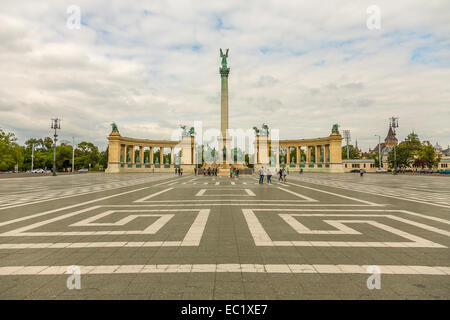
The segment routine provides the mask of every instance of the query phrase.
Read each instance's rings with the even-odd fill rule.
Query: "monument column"
[[[231,155],[230,144],[229,146],[227,134],[229,117],[228,112],[228,78],[230,70],[227,66],[227,61],[229,48],[224,55],[222,49],[220,49],[220,57],[222,58],[221,65],[220,69],[219,69],[221,77],[221,132],[222,140],[219,146],[220,150],[223,150],[224,146],[226,149],[226,154],[225,159],[230,159]],[[226,165],[226,161],[222,155],[221,163]]]

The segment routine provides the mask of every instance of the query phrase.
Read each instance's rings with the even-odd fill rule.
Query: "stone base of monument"
[[[218,171],[218,176],[229,176],[230,174],[230,169],[228,168],[219,168]]]

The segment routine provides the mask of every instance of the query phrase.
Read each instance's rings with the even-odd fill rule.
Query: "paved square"
[[[449,237],[450,189],[447,177],[424,177],[380,175],[318,174],[291,174],[286,183],[274,181],[272,185],[259,185],[257,177],[244,177],[237,179],[186,175],[182,177],[166,174],[86,175],[0,179],[0,298],[5,299],[327,299],[450,299],[450,266]],[[369,289],[367,283],[375,269],[380,271],[381,289]],[[81,289],[68,289],[67,282],[79,273]]]

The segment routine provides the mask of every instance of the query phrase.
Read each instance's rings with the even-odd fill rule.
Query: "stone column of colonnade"
[[[144,152],[144,148],[143,146],[139,146],[139,156],[140,164],[144,164],[144,158],[143,160]]]
[[[320,145],[316,145],[315,147],[316,149],[316,153],[314,158],[316,159],[316,163],[319,163],[320,161]]]
[[[160,145],[160,150],[159,154],[160,152],[159,159],[159,163],[160,165],[163,164],[163,153],[164,147],[161,147]]]
[[[170,147],[171,151],[170,164],[173,165],[174,163],[174,147]]]
[[[301,151],[300,147],[301,148],[300,146],[296,146],[296,159],[297,157],[296,163],[299,164],[300,164],[301,160]]]
[[[306,162],[309,163],[311,162],[311,148],[310,146],[306,146]]]
[[[153,165],[154,155],[153,156],[154,151],[154,147],[152,146],[153,147],[149,147],[149,163]]]
[[[288,146],[286,146],[286,166],[289,166],[290,164],[290,147]]]
[[[135,162],[135,146],[133,145],[129,146],[131,147],[131,163],[134,164]]]

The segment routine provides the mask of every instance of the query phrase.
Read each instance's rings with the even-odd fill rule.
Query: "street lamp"
[[[378,142],[379,156],[379,166],[377,167],[381,168],[382,167],[381,158],[381,136],[376,134],[373,136],[378,136],[379,144]]]
[[[74,162],[75,146],[75,139],[76,138],[72,137],[72,150],[73,148],[72,153],[72,175],[74,172]]]
[[[57,118],[53,118],[52,121],[51,128],[55,130],[54,137],[54,148],[53,167],[53,176],[56,176],[56,152],[57,134],[57,130],[60,129],[60,122],[61,120]]]
[[[394,133],[394,137],[396,134],[396,128],[398,128],[398,117],[391,117],[390,120],[390,125],[392,128]],[[397,173],[397,167],[396,150],[396,145],[394,145],[394,175],[398,174]]]
[[[31,168],[30,172],[33,172],[34,168],[34,143],[32,144],[32,148],[31,163]]]

